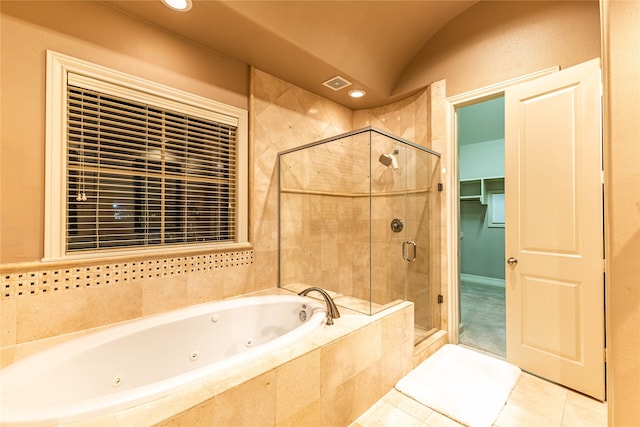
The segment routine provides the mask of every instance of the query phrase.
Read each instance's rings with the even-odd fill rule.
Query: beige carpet
[[[519,368],[508,363],[459,346],[447,344],[413,370],[396,384],[397,390],[430,408],[470,427],[487,427],[493,424],[507,400],[521,373]]]

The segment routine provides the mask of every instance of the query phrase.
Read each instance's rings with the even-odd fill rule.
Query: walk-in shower
[[[279,239],[279,286],[298,292],[311,286],[317,286],[330,292],[336,304],[368,314],[373,314],[400,301],[409,300],[415,303],[416,334],[425,337],[432,331],[440,328],[440,253],[440,195],[438,185],[440,174],[440,154],[414,143],[374,128],[369,127],[278,153]]]

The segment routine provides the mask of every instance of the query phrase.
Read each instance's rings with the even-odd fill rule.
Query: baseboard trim
[[[472,275],[473,274],[460,273],[460,280],[471,282],[482,285],[489,286],[499,287],[504,288],[505,286],[505,280],[501,279],[484,276]]]

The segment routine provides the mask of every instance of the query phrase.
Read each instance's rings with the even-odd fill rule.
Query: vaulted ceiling
[[[398,91],[397,85],[413,58],[444,25],[478,1],[447,0],[381,1],[235,1],[193,0],[193,8],[187,12],[177,12],[168,8],[159,0],[104,0],[106,4],[222,54],[255,67],[312,92],[354,109],[383,105],[409,95]],[[321,84],[337,74],[353,84],[337,92]],[[367,91],[366,97],[357,100],[348,97],[348,90],[357,88]]]

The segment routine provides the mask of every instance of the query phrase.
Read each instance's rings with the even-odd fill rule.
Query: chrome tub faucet
[[[327,307],[327,325],[333,325],[333,319],[340,318],[340,314],[336,305],[333,300],[328,293],[324,290],[318,287],[311,287],[302,291],[297,295],[303,296],[307,296],[307,294],[313,291],[320,293],[323,297],[326,303]]]

